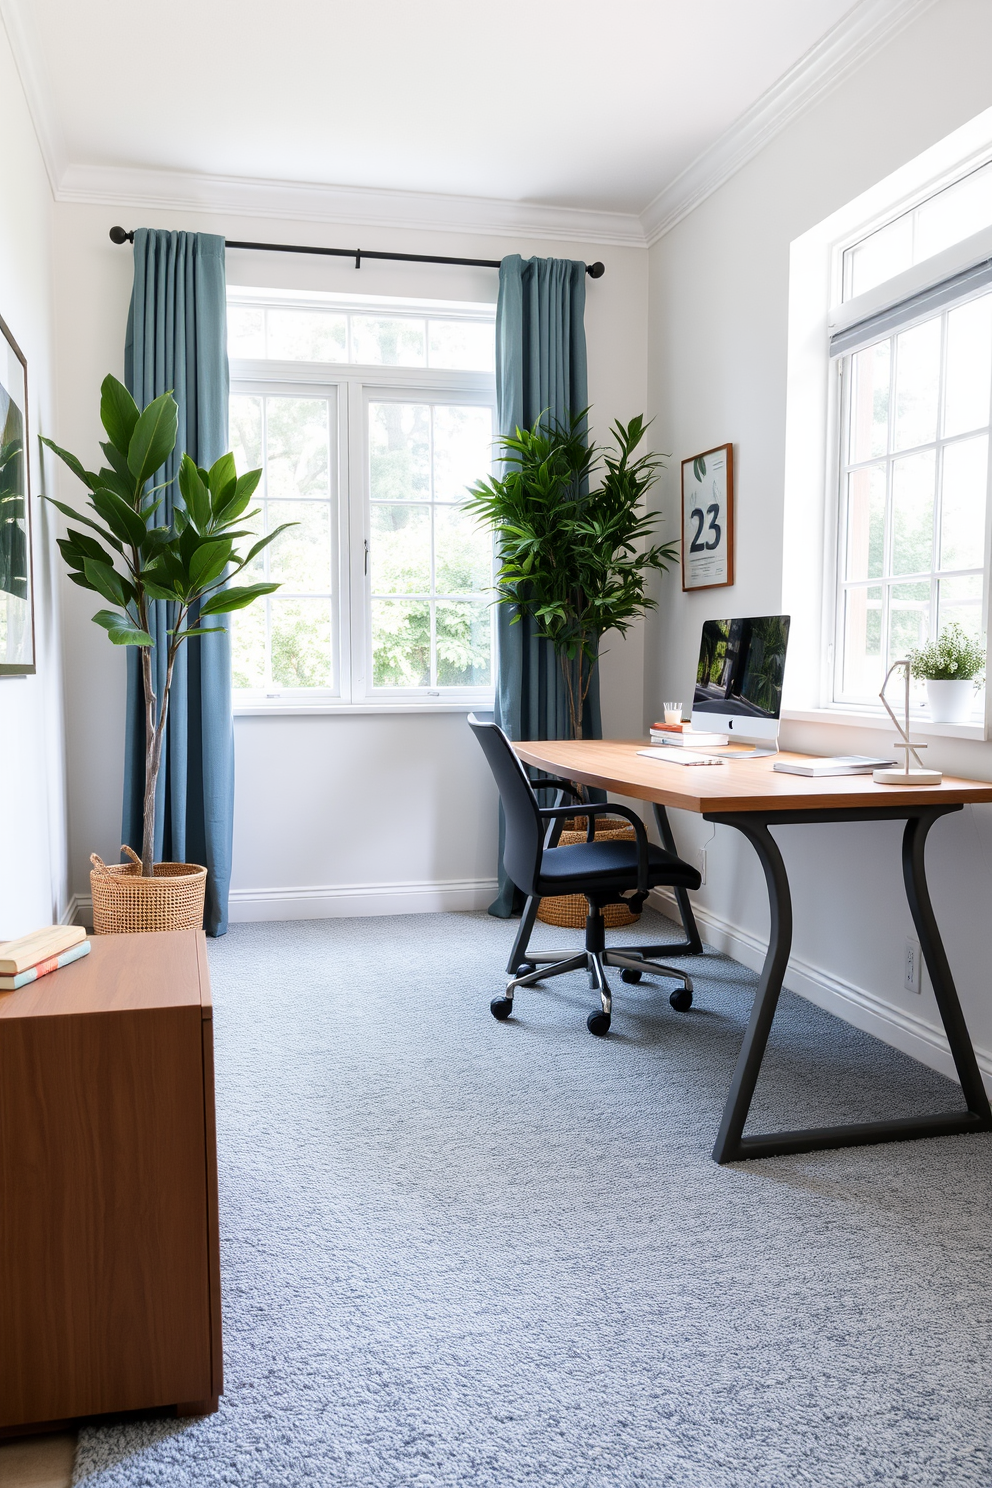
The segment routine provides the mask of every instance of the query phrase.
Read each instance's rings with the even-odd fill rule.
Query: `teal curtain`
[[[533,425],[544,412],[559,420],[588,406],[584,319],[586,266],[583,262],[510,256],[502,259],[496,321],[496,373],[498,432],[504,436]],[[532,621],[526,617],[514,624],[510,606],[496,606],[497,650],[496,720],[512,740],[568,738],[571,734],[567,699],[559,663],[550,644],[536,635]],[[506,918],[518,908],[520,896],[506,876],[502,862],[504,825],[501,811],[499,837],[499,893],[488,912]],[[583,714],[583,732],[586,737],[601,737],[598,678],[595,674]]]
[[[134,239],[134,280],[125,344],[125,382],[140,408],[170,389],[179,406],[179,430],[175,453],[155,480],[174,480],[184,450],[201,466],[208,467],[228,448],[229,367],[227,358],[225,240],[215,235],[138,229]],[[156,856],[157,860],[195,862],[208,867],[204,928],[213,936],[225,933],[232,850],[234,771],[230,641],[227,633],[190,639],[180,650],[174,672],[163,759],[156,803]],[[141,851],[145,740],[142,682],[137,648],[129,647],[122,841]],[[167,635],[174,607],[158,601],[152,606],[153,668],[157,696],[161,699],[165,678]],[[164,524],[171,521],[177,486],[168,486],[157,519]]]

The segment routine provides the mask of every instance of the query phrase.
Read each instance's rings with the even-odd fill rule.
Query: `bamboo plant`
[[[232,453],[223,454],[207,471],[183,453],[178,474],[181,502],[174,500],[171,522],[157,521],[169,481],[149,488],[148,482],[172,454],[177,441],[178,407],[171,393],[162,394],[141,411],[122,383],[109,374],[102,383],[100,417],[108,439],[100,445],[108,464],[96,472],[86,470],[78,458],[47,439],[42,439],[87,487],[86,513],[47,497],[72,523],[58,543],[74,583],[101,596],[116,608],[99,610],[92,618],[115,645],[140,646],[145,718],[145,771],[143,805],[142,877],[154,877],[155,800],[175,663],[181,645],[191,637],[223,632],[226,626],[201,624],[204,620],[238,610],[280,587],[270,581],[229,588],[229,580],[247,567],[291,522],[255,541],[244,557],[234,550],[235,541],[256,536],[245,525],[259,513],[246,511],[263,472],[257,469],[238,476]],[[156,695],[152,665],[151,603],[162,600],[170,606],[165,682],[161,698]]]
[[[550,641],[559,660],[566,689],[572,738],[581,738],[583,711],[597,666],[601,637],[611,629],[622,635],[656,602],[646,591],[650,573],[665,570],[677,555],[677,543],[652,542],[660,514],[647,510],[645,498],[665,460],[648,452],[634,456],[648,428],[640,414],[625,425],[617,421],[611,431],[613,446],[604,448],[586,442],[586,410],[561,422],[542,416],[533,427],[497,441],[502,471],[472,486],[466,508],[495,532],[497,547],[496,601],[514,608],[512,624],[529,614],[539,635]]]

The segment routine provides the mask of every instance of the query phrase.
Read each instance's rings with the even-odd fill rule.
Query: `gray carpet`
[[[479,914],[240,925],[209,948],[214,983],[227,1388],[218,1415],[197,1422],[150,1422],[83,1431],[73,1482],[99,1488],[317,1484],[325,1488],[604,1488],[987,1487],[992,1479],[990,1138],[960,1137],[718,1167],[708,1157],[750,1001],[752,974],[716,954],[696,963],[697,1005],[686,1016],[671,1012],[665,983],[617,986],[613,1034],[600,1042],[584,1026],[594,1000],[578,975],[519,995],[517,1019],[499,1026],[488,1013],[513,927]],[[960,1097],[949,1082],[792,995],[784,997],[750,1129],[948,1108]],[[666,921],[645,917],[652,936],[675,931]]]

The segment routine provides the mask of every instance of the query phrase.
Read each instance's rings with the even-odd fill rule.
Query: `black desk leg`
[[[926,1116],[867,1122],[744,1137],[743,1133],[788,963],[792,934],[791,898],[784,862],[764,817],[750,812],[709,818],[734,826],[752,843],[761,862],[768,887],[771,918],[769,945],[712,1156],[719,1164],[745,1159],[992,1129],[992,1115],[929,898],[925,874],[924,853],[927,834],[935,819],[956,807],[919,808],[907,816],[903,842],[903,865],[907,895],[968,1110]],[[809,815],[780,813],[771,817],[780,824],[814,819]],[[849,820],[880,818],[882,811],[847,814]]]

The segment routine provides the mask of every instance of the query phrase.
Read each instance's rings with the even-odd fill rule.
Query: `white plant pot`
[[[928,680],[926,684],[929,708],[932,720],[937,723],[961,724],[971,722],[975,693],[974,680]]]

